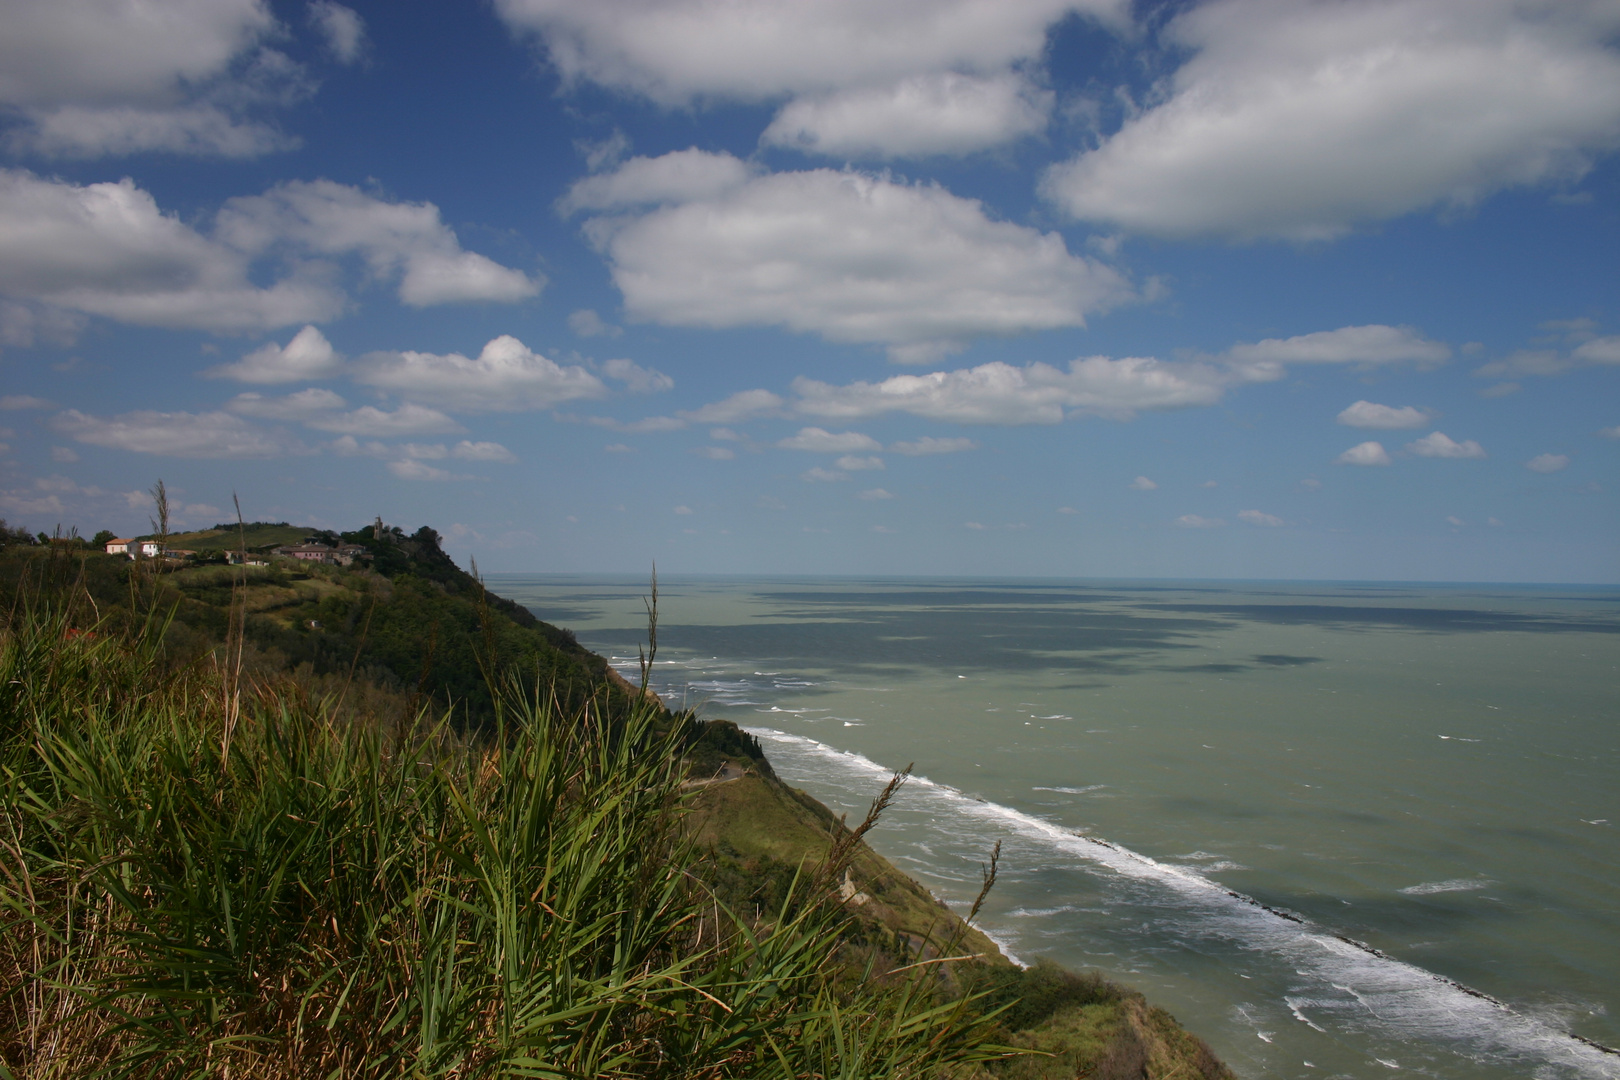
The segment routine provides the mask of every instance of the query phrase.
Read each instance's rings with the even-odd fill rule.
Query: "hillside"
[[[229,523],[218,524],[208,529],[179,533],[171,533],[168,538],[169,545],[174,548],[197,550],[235,550],[242,546],[251,551],[259,551],[278,546],[294,545],[321,533],[320,529],[283,523],[252,522],[239,527]],[[154,539],[156,534],[147,534],[137,539]]]
[[[14,548],[0,555],[0,603],[9,614],[3,644],[15,655],[22,637],[39,634],[38,613],[49,610],[68,629],[32,647],[54,653],[66,643],[92,641],[109,670],[143,655],[146,686],[132,700],[183,692],[186,723],[203,733],[217,724],[217,697],[227,685],[232,640],[241,640],[242,690],[262,716],[321,716],[316,728],[380,747],[442,717],[465,741],[442,745],[428,757],[475,755],[492,734],[513,731],[513,717],[572,717],[579,730],[639,730],[673,750],[676,817],[636,823],[651,836],[640,873],[652,870],[665,850],[703,887],[695,915],[698,941],[767,934],[810,917],[809,940],[837,943],[798,978],[832,981],[816,994],[880,994],[879,1010],[921,1008],[921,999],[957,1002],[953,1031],[967,1041],[950,1076],[1219,1078],[1229,1075],[1204,1046],[1130,990],[1042,965],[1025,972],[1008,963],[996,946],[860,841],[820,803],[780,782],[755,741],[730,723],[671,713],[629,686],[567,632],[490,593],[446,556],[431,528],[411,534],[369,527],[342,536],[368,553],[350,568],[274,560],[266,567],[168,567],[93,553]],[[0,696],[0,744],[36,727],[13,696]],[[1041,1052],[1037,1055],[987,1060],[969,1047],[999,1043]],[[527,902],[560,910],[541,886]],[[23,1058],[0,1048],[0,1065],[14,1068]],[[26,991],[27,979],[0,988],[5,995]],[[999,1021],[974,1020],[1005,1006]],[[15,1019],[28,1012],[8,996]],[[423,813],[412,801],[398,813]],[[126,676],[92,679],[111,686]]]

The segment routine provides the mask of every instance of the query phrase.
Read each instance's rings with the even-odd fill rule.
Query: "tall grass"
[[[942,998],[929,966],[883,980],[849,976],[835,960],[843,911],[808,869],[790,899],[763,920],[731,914],[702,887],[699,854],[683,840],[680,749],[687,732],[651,703],[611,717],[595,704],[564,714],[540,686],[509,673],[499,680],[494,734],[476,743],[452,735],[448,726],[340,724],[333,702],[306,702],[273,681],[226,686],[214,664],[173,670],[163,658],[158,620],[131,635],[76,633],[70,612],[38,603],[0,628],[0,1077],[821,1077],[940,1076],[992,1055],[990,1024],[969,1001]]]

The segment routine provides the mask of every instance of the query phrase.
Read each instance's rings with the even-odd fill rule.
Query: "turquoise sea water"
[[[1620,590],[1599,588],[1198,582],[708,579],[663,582],[656,688],[756,732],[783,778],[857,818],[892,770],[914,761],[917,774],[873,836],[873,845],[948,901],[966,906],[991,845],[1003,841],[1002,876],[980,923],[1015,956],[1104,969],[1166,1007],[1246,1077],[1620,1077],[1620,970]],[[633,672],[645,630],[644,583],[620,578],[500,575],[490,583]]]

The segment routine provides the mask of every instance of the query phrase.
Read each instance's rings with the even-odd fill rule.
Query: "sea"
[[[758,737],[780,777],[856,820],[895,770],[913,771],[869,842],[949,905],[966,912],[996,843],[1002,845],[996,883],[977,922],[1015,960],[1100,970],[1166,1008],[1245,1078],[1620,1078],[1620,900],[1620,589],[1609,587],[1302,582],[794,578],[668,578],[659,583],[657,646],[650,682],[669,703],[734,721]],[[628,577],[492,574],[489,583],[639,678],[637,650],[647,643],[647,581]]]

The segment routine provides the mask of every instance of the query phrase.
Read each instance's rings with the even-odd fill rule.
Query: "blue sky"
[[[1236,0],[1151,5],[1107,0],[505,0],[467,5],[236,0],[15,0],[0,17],[0,516],[33,529],[145,531],[155,479],[173,492],[180,527],[225,521],[235,492],[247,517],[347,529],[373,519],[436,527],[454,555],[494,570],[836,573],[1620,582],[1620,4],[1609,0]]]

